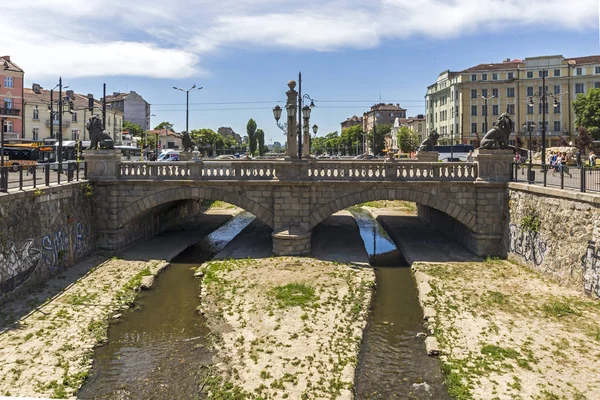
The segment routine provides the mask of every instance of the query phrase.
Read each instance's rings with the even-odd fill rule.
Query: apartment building
[[[363,122],[363,131],[368,132],[372,130],[375,124],[379,125],[384,124],[394,124],[396,118],[406,118],[406,109],[401,108],[399,104],[390,104],[380,103],[371,107],[370,111],[364,113],[362,118]]]
[[[57,138],[59,130],[59,90],[45,90],[38,84],[34,83],[31,89],[24,89],[25,109],[23,119],[26,128],[23,133],[23,139],[36,141],[40,141],[47,138]],[[92,94],[84,95],[76,93],[72,90],[67,90],[63,93],[62,134],[63,140],[89,140],[86,125],[89,118],[94,114],[102,115],[102,103],[94,99]],[[106,132],[110,134],[118,145],[122,143],[123,113],[118,110],[107,109],[105,127]],[[51,122],[50,106],[54,111],[54,118]],[[93,103],[90,111],[90,98]]]
[[[11,60],[10,56],[0,56],[0,118],[2,116],[4,136],[5,140],[18,139],[22,139],[23,127],[23,120],[22,116],[23,108],[23,83],[24,71]]]
[[[107,106],[114,110],[118,110],[122,112],[126,121],[140,125],[146,131],[150,129],[151,108],[149,103],[144,100],[142,96],[133,91],[128,92],[130,93],[124,93],[114,92],[113,95],[106,96]]]
[[[346,119],[345,121],[341,122],[341,128],[340,132],[341,132],[345,129],[358,125],[363,125],[363,117],[359,117],[355,115],[351,117]]]
[[[554,55],[517,59],[506,59],[500,63],[482,64],[468,68],[462,71],[443,71],[434,83],[427,88],[426,101],[426,130],[436,129],[440,135],[439,143],[443,144],[458,143],[473,144],[477,136],[481,138],[503,112],[507,112],[512,117],[516,131],[526,143],[528,139],[523,131],[522,124],[535,121],[536,127],[531,137],[540,145],[543,113],[538,94],[543,92],[542,82],[545,77],[545,89],[548,94],[545,107],[546,147],[557,145],[562,135],[568,141],[574,141],[576,135],[574,111],[571,104],[578,94],[586,93],[590,88],[600,88],[600,56],[593,56],[566,58],[561,55]],[[511,136],[511,143],[514,144],[515,136]]]

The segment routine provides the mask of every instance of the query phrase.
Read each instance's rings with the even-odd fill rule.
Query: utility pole
[[[63,105],[62,92],[62,77],[59,77],[59,102],[58,106],[59,118],[58,144],[58,163],[59,161],[58,170],[58,178],[60,181],[60,176],[62,172],[63,151],[62,142],[62,129],[63,125],[62,118]]]
[[[105,126],[106,120],[106,83],[104,83],[103,86],[103,95],[102,114],[103,130],[106,130],[106,124]]]
[[[53,120],[54,120],[53,101],[53,90],[54,90],[53,88],[50,92],[50,137],[53,138],[54,136],[53,126],[54,126]]]

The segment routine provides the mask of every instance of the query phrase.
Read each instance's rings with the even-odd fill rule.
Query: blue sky
[[[461,70],[480,63],[554,54],[570,57],[600,54],[598,0],[502,0],[346,0],[293,2],[289,0],[222,0],[218,2],[202,0],[133,0],[108,4],[101,0],[24,0],[3,5],[3,34],[0,38],[0,52],[8,55],[25,70],[25,83],[28,88],[34,82],[51,89],[62,75],[64,84],[82,94],[93,93],[100,98],[103,83],[107,83],[107,92],[135,90],[152,104],[152,126],[164,120],[173,122],[177,131],[185,130],[185,93],[173,90],[172,86],[188,88],[195,84],[204,89],[190,93],[190,128],[230,126],[243,136],[248,118],[254,118],[265,132],[267,141],[284,141],[284,135],[275,125],[271,110],[276,103],[283,104],[288,80],[297,78],[299,70],[303,75],[303,91],[318,101],[310,120],[320,126],[319,136],[339,129],[339,123],[354,114],[360,115],[376,102],[398,103],[412,115],[423,113],[426,87],[445,69]]]

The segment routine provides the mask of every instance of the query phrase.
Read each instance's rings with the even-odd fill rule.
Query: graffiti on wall
[[[520,228],[517,224],[511,224],[509,234],[509,251],[522,257],[526,262],[533,262],[536,266],[540,266],[543,262],[547,251],[547,245],[537,232]]]
[[[597,247],[595,241],[588,241],[588,246],[585,253],[581,258],[583,272],[584,290],[589,295],[594,295],[600,298],[600,247]]]
[[[34,239],[28,239],[18,245],[13,242],[9,242],[3,246],[0,243],[0,295],[11,292],[20,287],[21,285],[29,280],[37,268],[41,257],[41,251],[34,247]]]
[[[54,232],[43,236],[41,243],[42,251],[42,258],[44,265],[53,272],[58,269],[64,266],[67,261],[73,261],[84,253],[85,235],[83,227],[81,223],[76,224],[71,224],[61,227]]]

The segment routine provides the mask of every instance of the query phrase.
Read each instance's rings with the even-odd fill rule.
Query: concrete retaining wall
[[[77,182],[54,187],[27,190],[15,193],[0,194],[0,304],[46,280],[51,276],[59,273],[93,251],[96,243],[94,209],[94,201],[91,193],[85,194],[87,183]]]
[[[584,291],[592,297],[600,298],[600,233],[600,195],[587,194],[539,186],[516,183],[509,183],[510,219],[505,241],[510,256],[562,284]],[[539,229],[530,229],[536,224],[535,220],[539,221]]]

